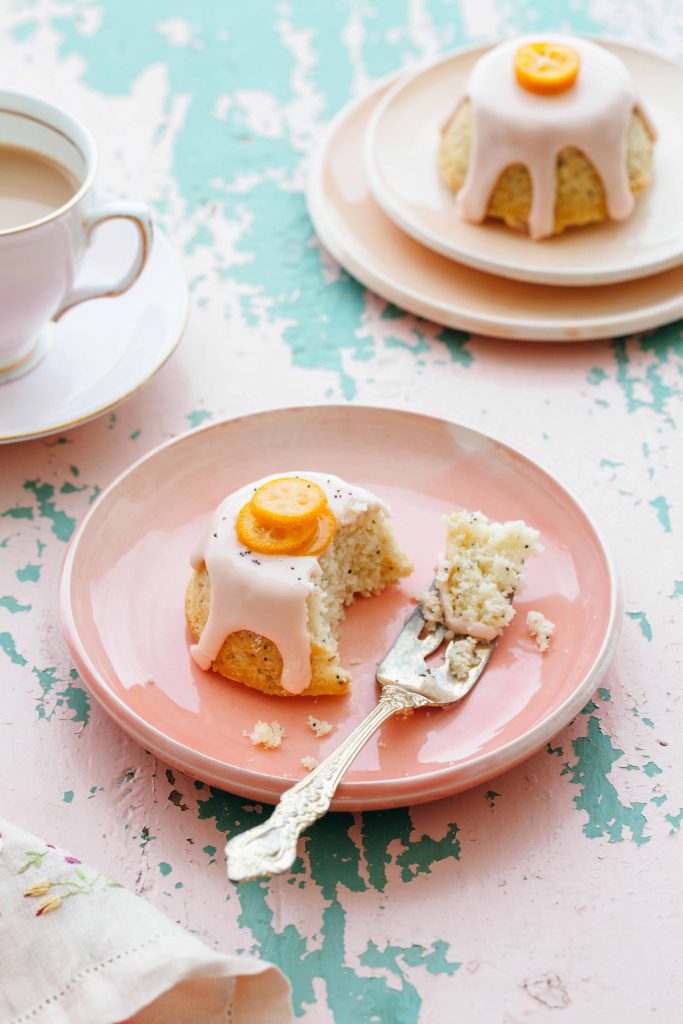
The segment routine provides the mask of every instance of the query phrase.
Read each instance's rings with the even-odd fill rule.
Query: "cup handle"
[[[117,200],[106,203],[98,209],[87,214],[85,218],[84,227],[87,244],[93,232],[100,224],[110,220],[126,219],[135,224],[139,234],[137,250],[130,268],[117,280],[111,283],[87,286],[71,289],[52,319],[57,322],[64,313],[80,303],[94,298],[119,296],[133,285],[144,269],[150,252],[153,240],[153,224],[149,208],[143,203],[124,200]]]

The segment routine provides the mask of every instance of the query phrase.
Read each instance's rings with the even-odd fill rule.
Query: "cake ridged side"
[[[320,559],[322,574],[308,600],[308,625],[311,638],[311,682],[307,689],[297,696],[340,695],[349,690],[349,675],[338,662],[337,640],[345,608],[359,594],[370,596],[409,574],[413,565],[399,547],[384,513],[379,510],[360,514],[350,526],[339,528],[331,545]],[[228,678],[271,695],[294,696],[281,687],[282,658],[276,645],[269,639],[247,630],[241,630],[227,637],[213,663],[214,670]],[[200,637],[208,616],[210,601],[210,578],[203,565],[191,576],[186,593],[185,616],[196,641]]]
[[[576,147],[565,147],[558,155],[556,170],[556,197],[554,234],[561,234],[567,227],[580,226],[606,220],[608,216],[603,183],[589,159]],[[465,98],[443,128],[438,157],[441,178],[456,193],[464,183],[469,163],[472,139],[472,111],[470,101]],[[513,164],[502,172],[490,197],[487,216],[504,221],[511,228],[522,228],[526,226],[531,208],[532,184],[528,169],[523,164]],[[642,115],[635,109],[632,114],[628,130],[626,163],[630,187],[634,195],[648,186],[652,179],[653,143]]]

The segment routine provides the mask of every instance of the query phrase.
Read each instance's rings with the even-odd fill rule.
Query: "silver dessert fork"
[[[495,642],[478,642],[474,653],[478,659],[465,679],[457,679],[450,670],[447,657],[442,665],[432,668],[425,659],[436,652],[446,637],[446,627],[438,626],[421,638],[425,628],[422,606],[418,605],[409,617],[390,650],[379,664],[376,677],[383,689],[377,705],[343,742],[306,777],[284,792],[268,820],[230,839],[225,848],[227,876],[233,883],[281,873],[291,867],[296,857],[298,839],[304,830],[327,812],[341,778],[366,742],[385,720],[397,713],[407,713],[417,708],[450,706],[466,696],[480,677],[491,655]]]

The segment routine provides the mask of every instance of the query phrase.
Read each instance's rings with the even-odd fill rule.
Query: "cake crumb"
[[[446,549],[437,559],[435,587],[420,597],[425,625],[430,628],[443,624],[456,635],[469,635],[488,642],[497,637],[515,616],[511,598],[522,590],[525,580],[522,570],[527,557],[540,553],[544,548],[538,543],[539,533],[520,520],[501,523],[491,522],[483,513],[461,511],[444,517],[447,526]]]
[[[319,761],[314,757],[310,756],[306,756],[301,758],[300,762],[302,766],[305,770],[309,772],[314,770],[319,765]]]
[[[540,652],[545,652],[548,648],[555,629],[555,624],[544,616],[541,612],[533,610],[528,612],[526,620],[527,630],[536,643]]]
[[[254,746],[261,746],[265,749],[275,749],[279,747],[283,738],[287,735],[283,727],[277,720],[269,723],[259,720],[255,724],[251,732],[247,730],[243,730],[243,736],[249,738]]]
[[[318,738],[321,738],[331,732],[333,728],[332,724],[324,720],[318,719],[311,715],[309,715],[307,719],[307,724]]]
[[[447,648],[446,659],[451,673],[457,681],[467,681],[472,669],[479,663],[480,659],[476,654],[477,640],[472,636],[452,641]]]

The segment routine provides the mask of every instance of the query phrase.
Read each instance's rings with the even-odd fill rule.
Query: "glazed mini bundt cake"
[[[634,209],[634,196],[652,183],[654,131],[637,101],[627,67],[613,54],[588,40],[559,36],[544,42],[512,40],[493,48],[474,65],[465,94],[442,130],[438,156],[439,170],[444,183],[458,195],[458,209],[463,220],[479,223],[488,217],[504,221],[511,228],[527,228],[534,240],[561,233],[568,227],[628,217]]]
[[[302,472],[266,478],[233,493],[218,507],[192,560],[193,572],[186,593],[185,614],[195,641],[190,652],[198,665],[263,692],[280,696],[341,694],[348,691],[349,675],[339,662],[337,643],[346,606],[358,595],[372,596],[411,572],[413,566],[394,538],[387,506],[372,493],[329,474]]]

